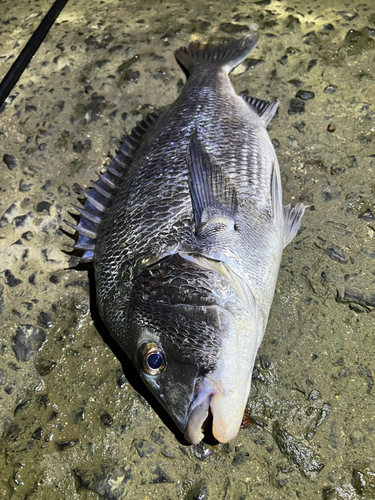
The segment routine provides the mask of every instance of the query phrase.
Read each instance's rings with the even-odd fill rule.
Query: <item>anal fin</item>
[[[188,176],[192,204],[194,215],[196,231],[197,236],[207,234],[207,232],[215,234],[223,230],[234,230],[238,203],[236,190],[235,186],[227,174],[224,173],[220,165],[212,161],[208,154],[204,151],[195,131],[190,138],[187,154]]]

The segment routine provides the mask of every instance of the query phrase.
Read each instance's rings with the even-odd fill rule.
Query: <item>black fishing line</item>
[[[56,0],[20,54],[0,84],[0,111],[2,110],[2,106],[5,100],[22,74],[30,60],[38,48],[59,14],[66,4],[68,0]]]

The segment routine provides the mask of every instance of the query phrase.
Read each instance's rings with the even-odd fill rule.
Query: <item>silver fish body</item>
[[[117,190],[106,207],[98,206],[97,229],[90,236],[95,245],[79,245],[93,256],[100,313],[111,334],[137,366],[145,383],[165,407],[190,442],[197,443],[202,439],[204,424],[211,412],[214,438],[225,443],[237,434],[250,391],[252,371],[257,351],[264,334],[273,297],[283,249],[296,234],[304,211],[303,205],[283,207],[279,164],[265,127],[276,111],[279,102],[268,102],[236,95],[227,73],[246,57],[257,43],[257,36],[248,36],[241,40],[212,47],[194,43],[175,52],[176,58],[188,76],[186,84],[177,100],[143,132],[143,136],[134,147],[131,160]],[[132,149],[129,139],[125,151]]]

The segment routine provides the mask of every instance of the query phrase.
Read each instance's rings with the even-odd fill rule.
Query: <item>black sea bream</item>
[[[78,228],[80,234],[76,247],[85,250],[82,260],[94,262],[99,311],[109,331],[137,367],[144,382],[170,414],[189,442],[198,443],[203,437],[202,429],[212,413],[212,431],[215,438],[224,443],[235,437],[238,432],[249,395],[254,361],[265,330],[273,297],[283,249],[296,235],[304,210],[303,204],[283,207],[279,167],[275,152],[266,129],[279,104],[277,100],[270,102],[236,94],[227,74],[248,56],[257,43],[257,35],[252,35],[237,41],[230,40],[215,47],[194,42],[175,52],[175,57],[187,76],[187,81],[179,97],[159,116],[151,115],[141,122],[125,140],[118,154],[106,171],[86,194],[86,201]]]

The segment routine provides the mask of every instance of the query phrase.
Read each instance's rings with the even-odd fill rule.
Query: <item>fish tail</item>
[[[215,46],[210,43],[206,44],[199,42],[191,42],[188,47],[182,47],[175,51],[174,55],[178,63],[187,76],[187,77],[193,72],[194,68],[202,65],[206,66],[213,65],[223,67],[229,72],[246,58],[255,47],[258,41],[258,35],[254,34],[246,36],[239,40],[230,39],[220,44]]]

